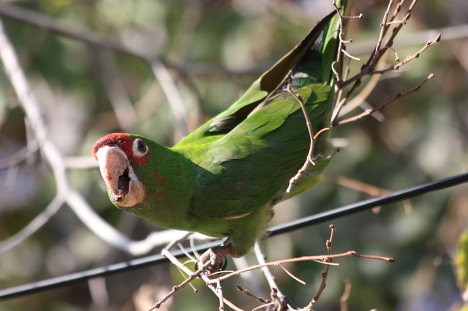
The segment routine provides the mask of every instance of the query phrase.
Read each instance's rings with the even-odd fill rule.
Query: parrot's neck
[[[145,200],[136,206],[125,209],[139,217],[143,218],[154,223],[162,227],[185,230],[190,217],[193,217],[189,210],[191,200],[195,190],[194,169],[195,164],[183,155],[161,145],[151,146],[152,151],[148,162],[148,166],[140,166],[135,169],[135,173],[146,188],[147,196]]]

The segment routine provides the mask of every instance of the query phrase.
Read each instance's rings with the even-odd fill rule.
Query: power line
[[[437,181],[394,192],[388,195],[371,199],[348,205],[328,211],[295,220],[269,229],[271,233],[269,236],[273,236],[289,232],[342,217],[379,206],[389,205],[395,203],[436,191],[462,184],[468,181],[468,173],[466,173]],[[158,254],[102,267],[35,282],[0,290],[0,299],[4,299],[22,296],[73,284],[91,279],[91,278],[107,276],[153,265],[168,262],[167,258]],[[202,252],[211,247],[219,245],[219,241],[200,245],[194,248],[197,252]],[[173,251],[174,256],[180,258],[186,255],[181,251]]]

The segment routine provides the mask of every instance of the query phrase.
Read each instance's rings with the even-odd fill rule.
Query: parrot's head
[[[122,133],[113,133],[100,138],[94,145],[93,150],[94,157],[98,163],[100,171],[108,189],[109,199],[114,203],[122,207],[131,207],[143,202],[146,198],[147,192],[144,185],[137,176],[137,172],[140,167],[148,166],[148,154],[152,151],[148,146],[143,137]]]

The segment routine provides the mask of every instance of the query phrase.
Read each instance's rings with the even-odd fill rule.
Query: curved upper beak
[[[106,145],[97,150],[96,155],[101,174],[105,182],[109,192],[109,197],[112,202],[124,207],[131,207],[143,201],[147,195],[143,184],[139,181],[132,168],[125,153],[119,147]]]

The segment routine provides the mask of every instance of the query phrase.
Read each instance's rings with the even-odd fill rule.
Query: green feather
[[[228,109],[207,122],[171,148],[164,147],[147,138],[130,134],[129,139],[142,138],[149,148],[148,165],[138,165],[129,160],[138,178],[145,186],[147,195],[145,200],[133,207],[122,207],[115,203],[117,207],[125,209],[162,227],[198,232],[217,237],[230,237],[232,241],[232,256],[241,256],[251,249],[257,239],[264,235],[273,204],[287,189],[289,181],[303,165],[310,146],[310,139],[304,115],[299,102],[287,89],[291,87],[295,94],[300,95],[304,102],[315,133],[330,125],[330,115],[334,104],[332,64],[337,55],[339,23],[338,16],[333,12],[320,21],[296,47],[251,85],[245,94]],[[335,152],[329,141],[329,130],[319,135],[314,148],[314,165],[301,177],[293,190],[286,199],[305,191],[320,181],[320,175],[330,162]]]

